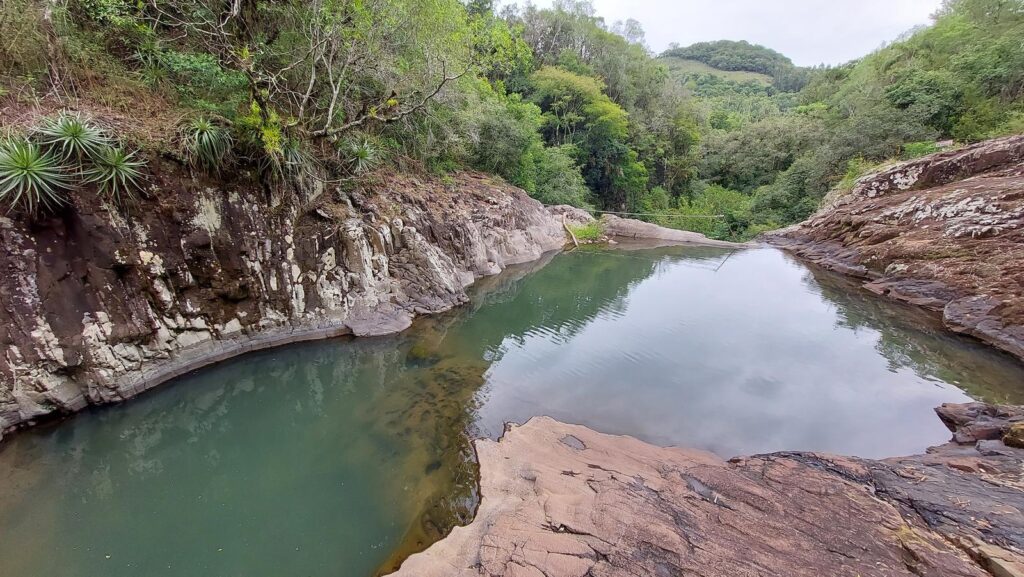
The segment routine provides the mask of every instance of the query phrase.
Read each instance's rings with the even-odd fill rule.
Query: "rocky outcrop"
[[[442,312],[467,301],[464,289],[478,277],[494,274],[511,264],[530,261],[564,245],[562,223],[522,191],[479,174],[462,174],[449,181],[400,175],[374,178],[350,192],[329,191],[312,182],[302,192],[266,191],[241,183],[229,185],[190,179],[173,163],[154,160],[152,183],[144,198],[127,207],[114,207],[83,191],[59,215],[33,222],[0,217],[0,421],[0,433],[48,415],[76,411],[88,405],[121,401],[189,370],[245,352],[291,342],[345,334],[376,335],[405,329],[415,315]]]
[[[859,180],[851,192],[834,201],[804,223],[770,234],[767,240],[807,260],[865,280],[865,287],[874,292],[940,312],[949,329],[974,336],[1024,359],[1024,139],[1024,135],[987,142],[905,163]]]
[[[744,244],[710,239],[702,234],[684,230],[672,229],[633,219],[626,219],[610,214],[604,214],[601,219],[602,226],[605,234],[617,238],[667,241],[678,244],[693,244],[726,248],[738,248],[748,246]]]
[[[1007,447],[997,437],[1024,415],[1019,409],[976,405],[942,407],[938,411],[966,445],[954,442],[919,456],[878,461],[805,453],[784,453],[726,460],[700,451],[656,447],[628,437],[611,436],[541,417],[508,429],[500,441],[481,440],[476,443],[481,469],[481,504],[475,520],[424,552],[408,559],[395,577],[567,577],[700,575],[705,577],[768,576],[1024,576],[1024,450]]]

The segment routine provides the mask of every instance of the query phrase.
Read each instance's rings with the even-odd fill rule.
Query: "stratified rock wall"
[[[924,455],[879,461],[806,453],[783,453],[725,460],[701,451],[656,447],[632,438],[606,435],[541,416],[509,429],[500,441],[476,441],[481,469],[481,503],[476,519],[425,551],[408,559],[393,577],[650,577],[678,576],[727,577],[891,577],[895,576],[1006,577],[1024,575],[1024,483],[1024,450],[1009,447],[999,440],[1024,419],[1021,408],[948,404],[938,410],[960,440]]]
[[[861,179],[850,192],[833,201],[804,223],[768,235],[766,240],[827,268],[865,279],[868,290],[940,312],[949,329],[975,336],[1024,360],[1024,135],[987,142],[905,163]]]
[[[0,433],[43,416],[126,399],[188,370],[251,350],[292,342],[345,334],[376,335],[407,328],[414,315],[442,312],[468,300],[464,289],[480,276],[497,273],[508,265],[533,260],[565,243],[561,223],[522,191],[478,174],[462,174],[447,182],[401,175],[380,176],[355,192],[327,191],[315,182],[298,194],[192,180],[168,163],[156,167],[149,195],[130,206],[115,208],[83,192],[60,215],[35,223],[0,217]]]

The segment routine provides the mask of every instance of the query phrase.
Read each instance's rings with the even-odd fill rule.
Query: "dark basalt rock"
[[[373,176],[348,196],[316,186],[300,191],[265,191],[249,182],[194,180],[173,163],[153,158],[150,190],[131,207],[113,207],[87,191],[76,192],[62,214],[34,221],[16,217],[0,217],[0,407],[0,433],[49,415],[71,413],[88,405],[121,401],[185,372],[244,352],[287,343],[348,334],[373,335],[403,330],[415,315],[440,312],[467,302],[465,287],[477,279],[562,247],[565,239],[561,221],[519,189],[477,173],[456,174],[453,187],[432,178],[403,175]]]

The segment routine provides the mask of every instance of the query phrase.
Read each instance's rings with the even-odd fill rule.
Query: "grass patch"
[[[693,75],[710,74],[729,81],[740,83],[753,82],[766,86],[772,85],[772,79],[769,75],[746,71],[729,71],[717,69],[699,61],[666,56],[659,59],[677,79]]]
[[[604,234],[603,226],[600,222],[595,220],[585,225],[574,226],[569,224],[569,228],[576,237],[578,241],[585,242],[592,242],[600,240]]]

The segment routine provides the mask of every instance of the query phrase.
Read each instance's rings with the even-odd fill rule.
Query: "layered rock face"
[[[803,223],[770,235],[768,240],[820,265],[867,280],[865,286],[874,292],[942,312],[945,324],[954,331],[970,334],[1024,359],[1024,139],[1024,135],[985,142],[977,145],[912,161],[864,178],[849,192]]]
[[[476,441],[481,469],[481,503],[476,519],[426,551],[407,560],[395,577],[570,577],[699,575],[706,577],[771,576],[1023,576],[1024,520],[1024,450],[1009,447],[1001,441],[1024,417],[1020,409],[974,404],[944,406],[938,411],[959,440],[920,456],[876,461],[803,453],[781,453],[726,461],[701,451],[656,447],[628,437],[611,436],[541,417],[507,430],[501,441]]]
[[[523,192],[479,174],[463,174],[445,182],[408,176],[380,176],[352,193],[326,192],[314,181],[301,193],[256,190],[243,184],[229,186],[192,180],[168,163],[154,168],[151,188],[146,197],[126,207],[114,207],[84,193],[58,215],[36,223],[0,217],[0,351],[0,433],[48,414],[76,411],[88,405],[120,401],[194,368],[251,350],[292,342],[345,334],[376,335],[404,329],[415,315],[442,312],[468,300],[464,289],[478,277],[496,273],[509,265],[533,260],[565,243],[561,222]]]

